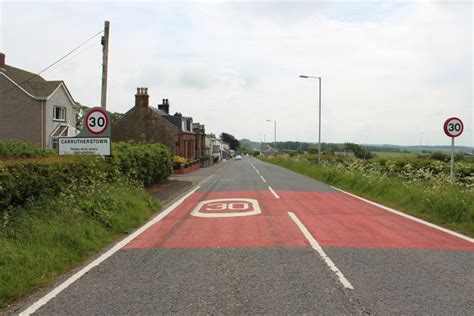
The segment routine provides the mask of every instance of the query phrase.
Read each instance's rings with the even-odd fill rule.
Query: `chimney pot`
[[[0,68],[4,68],[5,64],[5,57],[6,57],[4,53],[0,53]]]
[[[137,88],[137,93],[135,96],[135,107],[148,107],[149,105],[149,96],[147,90],[147,88]]]

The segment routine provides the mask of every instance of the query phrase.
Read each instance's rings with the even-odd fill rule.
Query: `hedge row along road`
[[[135,233],[124,240],[25,310],[24,314],[35,312],[40,315],[143,314],[179,313],[184,314],[208,313],[217,314],[297,314],[306,313],[329,314],[472,314],[474,244],[472,239],[407,217],[288,170],[245,156],[242,161],[228,161],[210,169],[200,169],[194,176],[214,170],[214,174]]]

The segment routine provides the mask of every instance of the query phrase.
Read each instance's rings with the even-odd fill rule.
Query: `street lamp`
[[[275,120],[265,120],[268,122],[274,122],[274,147],[275,151],[277,150],[276,145],[276,125],[277,121]]]
[[[263,150],[263,147],[262,147],[265,142],[266,144],[266,135],[263,133],[259,133],[260,139],[260,150]],[[262,141],[262,135],[263,137],[263,144]]]
[[[321,151],[321,77],[311,76],[303,75],[298,76],[301,78],[310,79],[319,79],[319,127],[318,146],[318,158],[317,162],[319,166],[320,163]]]

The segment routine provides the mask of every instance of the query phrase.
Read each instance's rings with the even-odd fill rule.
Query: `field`
[[[403,157],[416,157],[417,155],[417,153],[412,152],[408,153],[404,152],[372,152],[372,154],[376,157],[384,158]]]

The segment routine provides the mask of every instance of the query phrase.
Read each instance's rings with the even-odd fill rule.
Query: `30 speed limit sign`
[[[464,128],[463,123],[459,118],[453,117],[448,119],[447,119],[444,124],[444,131],[447,136],[454,138],[460,136],[462,133]]]
[[[86,128],[91,134],[98,135],[106,131],[109,123],[107,113],[103,110],[99,108],[95,108],[88,112],[86,117],[84,121],[85,122],[85,126]]]

